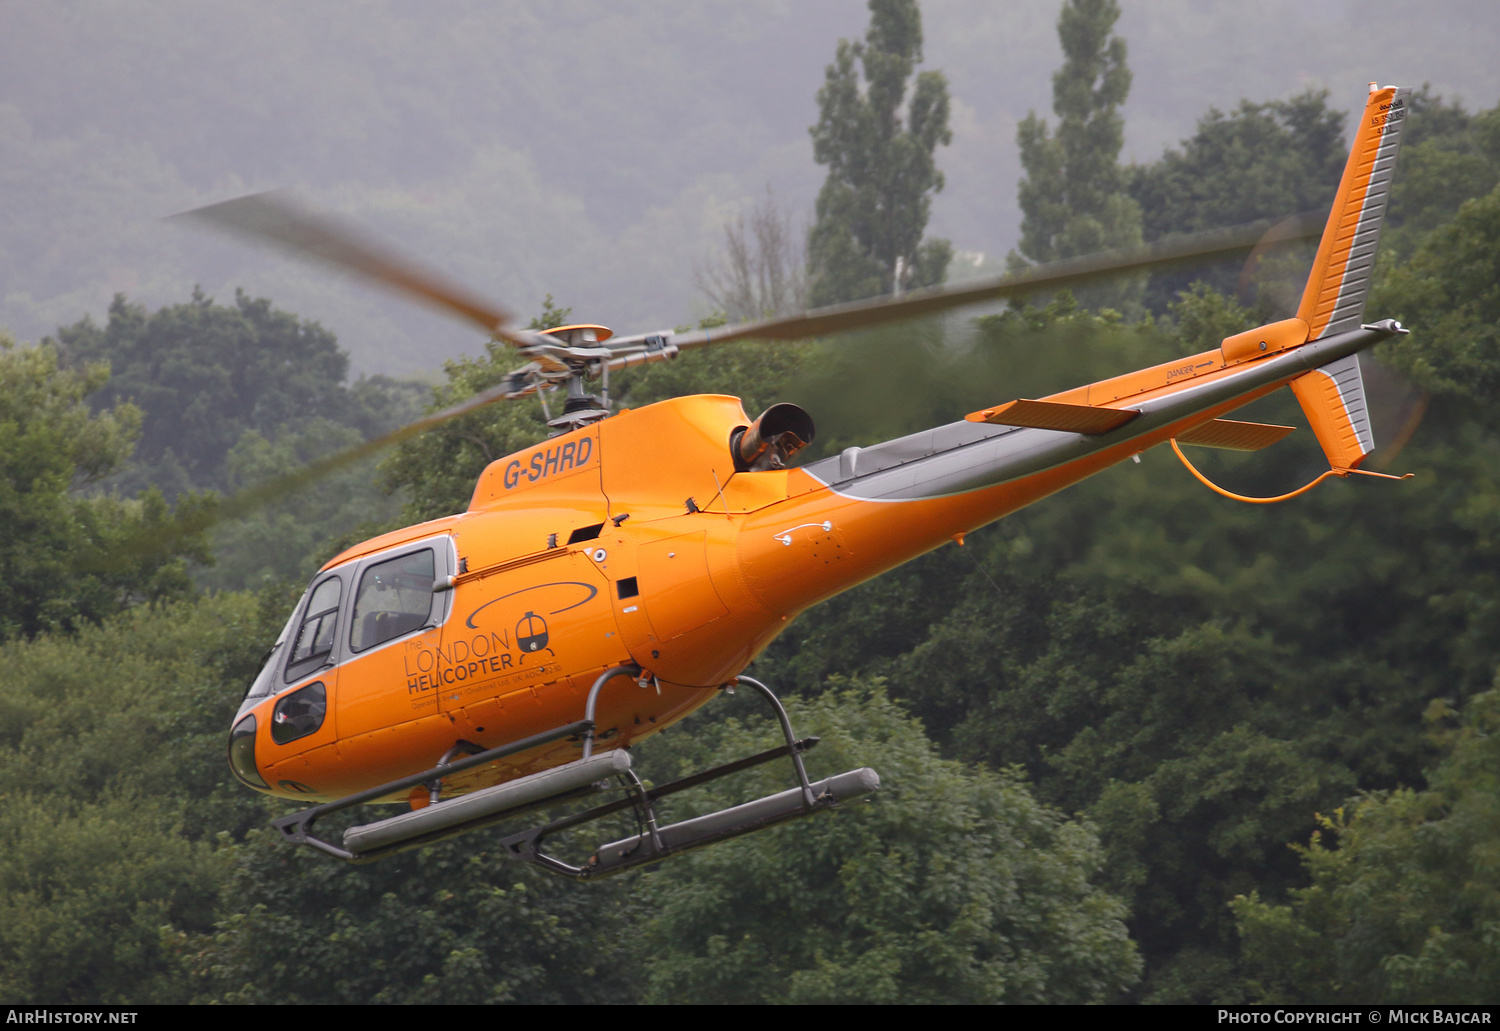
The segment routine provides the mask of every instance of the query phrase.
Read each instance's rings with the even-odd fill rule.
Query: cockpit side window
[[[434,551],[427,548],[369,566],[361,575],[354,608],[351,633],[351,650],[360,652],[427,626],[433,607],[435,568]]]
[[[312,593],[293,642],[284,679],[288,682],[306,674],[314,660],[327,658],[333,648],[338,617],[338,607],[341,596],[342,585],[338,577],[333,576],[318,584]]]

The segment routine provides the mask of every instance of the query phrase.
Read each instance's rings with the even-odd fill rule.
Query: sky
[[[568,0],[547,3],[377,0],[312,4],[290,0],[84,0],[64,5],[35,0],[0,0],[0,325],[29,341],[85,316],[101,319],[116,292],[152,307],[186,300],[196,283],[225,302],[240,288],[333,329],[361,372],[417,373],[482,345],[470,329],[380,295],[338,274],[163,221],[165,216],[246,193],[278,188],[362,226],[529,320],[549,293],[578,317],[628,332],[681,325],[708,311],[693,274],[721,248],[725,223],[770,190],[797,218],[809,220],[823,170],[813,163],[808,129],[817,118],[816,93],[839,39],[862,36],[869,18],[862,0],[660,0],[644,5]],[[1410,4],[1332,0],[1122,0],[1119,24],[1133,74],[1122,161],[1149,162],[1188,135],[1205,112],[1326,87],[1337,110],[1357,110],[1369,82],[1421,85],[1480,110],[1500,99],[1500,5],[1472,0]],[[1031,110],[1050,117],[1052,75],[1062,60],[1055,29],[1059,0],[926,0],[924,65],[947,75],[953,99],[953,143],[937,154],[948,184],[934,202],[929,232],[994,263],[1019,239],[1017,123]]]

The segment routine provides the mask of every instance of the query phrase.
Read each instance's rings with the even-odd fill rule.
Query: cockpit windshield
[[[314,588],[297,632],[288,661],[285,679],[289,682],[308,673],[312,660],[328,656],[333,648],[338,617],[338,606],[343,585],[337,576],[331,576]]]
[[[260,668],[251,684],[246,696],[247,699],[263,697],[272,693],[275,673],[282,650],[292,632],[296,616],[295,609],[275,641],[262,658]]]

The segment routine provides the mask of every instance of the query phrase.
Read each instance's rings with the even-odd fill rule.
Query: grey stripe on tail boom
[[[803,467],[807,473],[840,495],[862,500],[896,502],[955,495],[981,489],[1034,474],[1132,440],[1265,386],[1338,362],[1399,332],[1390,322],[1329,336],[1216,379],[1132,406],[1143,414],[1118,430],[1095,436],[1063,431],[1010,427],[960,421],[862,449],[852,449]]]

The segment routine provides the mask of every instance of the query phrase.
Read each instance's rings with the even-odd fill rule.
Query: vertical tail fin
[[[1358,328],[1363,320],[1380,230],[1384,220],[1410,88],[1379,87],[1372,83],[1368,99],[1297,315],[1310,329],[1308,340]],[[1349,356],[1293,380],[1290,385],[1333,469],[1354,469],[1375,449],[1357,354]]]
[[[1297,315],[1310,329],[1309,340],[1359,327],[1361,323],[1380,230],[1384,219],[1401,131],[1408,108],[1409,88],[1376,88],[1373,84]]]

